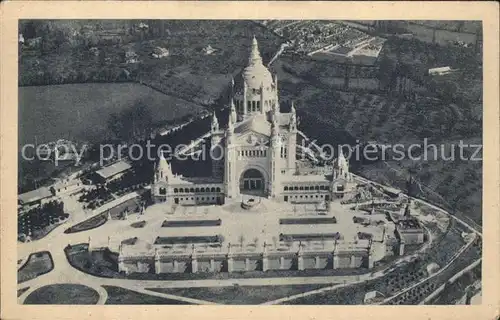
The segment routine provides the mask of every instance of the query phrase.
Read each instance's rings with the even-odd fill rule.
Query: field
[[[208,287],[180,289],[152,288],[147,290],[163,293],[165,293],[214,302],[218,303],[236,305],[255,304],[259,304],[288,296],[297,294],[317,289],[325,286],[323,285],[298,285],[268,286],[241,286],[236,285],[229,287]]]
[[[147,106],[153,118],[159,125],[163,122],[189,114],[196,113],[203,108],[199,105],[163,94],[142,85],[133,83],[108,83],[90,84],[76,84],[24,87],[19,87],[19,146],[29,143],[43,143],[60,139],[66,139],[76,142],[100,142],[111,134],[108,125],[111,114],[143,105]]]
[[[38,252],[30,255],[27,261],[18,271],[17,275],[18,283],[21,283],[32,279],[49,272],[53,269],[54,265],[53,264],[52,258],[49,252]]]
[[[132,305],[136,304],[147,305],[169,305],[188,304],[190,303],[165,298],[148,295],[133,291],[118,287],[112,286],[103,286],[108,293],[108,298],[104,304],[111,305]]]
[[[25,300],[24,304],[70,304],[89,305],[97,303],[99,296],[96,291],[83,285],[75,284],[57,284],[42,287],[32,292]]]

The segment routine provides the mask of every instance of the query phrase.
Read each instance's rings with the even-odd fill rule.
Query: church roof
[[[271,136],[271,123],[268,122],[264,114],[260,114],[251,117],[237,124],[234,130],[235,134],[242,134],[247,132],[252,131],[262,134],[266,136]]]
[[[260,88],[262,84],[266,87],[270,86],[273,82],[273,78],[269,70],[264,66],[259,50],[258,44],[256,39],[254,36],[252,43],[251,51],[249,56],[248,65],[242,70],[241,75],[244,81],[249,88],[258,89]]]

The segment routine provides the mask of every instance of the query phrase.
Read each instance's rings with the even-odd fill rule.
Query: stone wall
[[[272,254],[252,253],[234,253],[229,255],[211,256],[198,255],[194,256],[189,255],[169,256],[156,256],[119,257],[119,270],[128,273],[143,273],[147,272],[164,273],[187,273],[220,272],[234,272],[280,270],[303,270],[328,269],[373,267],[373,260],[370,264],[371,255],[364,251],[354,251],[335,254],[327,252],[314,253],[310,252],[306,253],[274,252]]]

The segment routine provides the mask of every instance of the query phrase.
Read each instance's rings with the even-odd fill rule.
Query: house
[[[84,183],[79,179],[66,179],[57,182],[53,185],[52,186],[56,195],[77,193],[78,192],[84,188]]]
[[[131,168],[130,164],[124,161],[118,161],[95,172],[96,174],[96,178],[99,182],[103,183],[108,182],[117,178],[118,178]]]
[[[49,188],[45,187],[42,187],[19,195],[18,196],[18,204],[23,205],[21,206],[36,204],[40,204],[47,200],[47,199],[52,197],[53,195]]]
[[[428,70],[428,74],[431,75],[444,75],[452,72],[453,70],[448,66],[444,67],[442,67],[432,68]]]
[[[156,47],[152,50],[154,51],[150,54],[155,58],[161,58],[169,56],[169,50],[165,48],[160,47]]]
[[[217,50],[215,49],[210,45],[206,46],[208,47],[203,48],[203,53],[206,55],[210,55],[212,54]]]

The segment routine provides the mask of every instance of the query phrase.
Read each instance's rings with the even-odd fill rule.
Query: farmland
[[[38,143],[43,143],[63,138],[73,141],[86,141],[97,142],[110,135],[108,124],[111,114],[136,107],[140,104],[147,106],[153,118],[158,124],[188,114],[198,113],[202,108],[200,105],[162,94],[145,86],[132,83],[115,83],[95,84],[90,83],[86,84],[73,84],[45,86],[19,87],[19,146],[35,142],[35,137]]]

